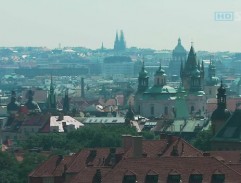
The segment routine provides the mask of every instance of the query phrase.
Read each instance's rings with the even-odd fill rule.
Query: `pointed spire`
[[[50,89],[50,93],[53,93],[54,91],[53,80],[52,75],[51,73],[51,78]]]
[[[120,33],[119,46],[120,51],[121,50],[125,50],[126,48],[126,44],[124,36],[123,30],[121,30]]]
[[[118,31],[116,31],[116,35],[114,43],[114,50],[117,51],[119,50],[119,40]]]
[[[178,44],[181,45],[181,40],[179,36],[178,40]]]
[[[115,43],[116,42],[120,41],[119,40],[118,31],[116,31]]]
[[[69,102],[68,89],[66,89],[64,98],[63,101],[64,99],[63,104],[63,110],[65,113],[69,112]]]
[[[103,41],[101,45],[101,50],[104,50],[104,46]]]

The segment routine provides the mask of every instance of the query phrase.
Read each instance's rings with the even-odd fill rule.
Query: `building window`
[[[180,174],[175,174],[177,175],[168,175],[168,181],[166,182],[171,183],[180,183],[181,178]]]
[[[189,183],[202,183],[203,178],[202,174],[191,174],[189,178]]]
[[[122,183],[136,183],[136,175],[125,175],[123,179]]]
[[[146,175],[146,178],[145,183],[158,183],[158,175]]]
[[[225,175],[221,173],[216,173],[212,175],[212,178],[211,183],[224,183],[225,181]]]

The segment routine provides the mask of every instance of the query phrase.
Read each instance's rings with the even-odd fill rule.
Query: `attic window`
[[[222,173],[215,173],[212,175],[212,179],[211,183],[224,183],[225,181],[225,175]]]
[[[179,175],[168,175],[168,183],[180,183],[181,176]]]
[[[168,181],[166,182],[171,183],[180,183],[181,177],[180,173],[175,170],[171,170],[168,175]]]
[[[123,179],[123,182],[121,183],[136,183],[136,175],[125,175]]]
[[[146,175],[146,178],[145,183],[158,183],[158,175]]]
[[[122,183],[136,183],[136,174],[129,170],[127,170],[124,175]]]
[[[198,183],[202,183],[203,178],[202,174],[194,174],[194,173],[190,175],[189,179],[189,183],[195,183],[193,182]]]
[[[158,175],[155,171],[151,170],[149,170],[146,175],[145,182],[146,183],[157,183],[158,181]]]

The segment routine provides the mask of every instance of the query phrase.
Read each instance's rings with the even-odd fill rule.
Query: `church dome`
[[[178,44],[176,46],[173,51],[175,53],[186,53],[186,51],[184,47],[183,47],[181,43],[181,39],[179,37],[178,42]]]

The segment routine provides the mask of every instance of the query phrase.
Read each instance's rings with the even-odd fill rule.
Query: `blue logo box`
[[[234,12],[216,12],[215,11],[214,16],[215,21],[234,21]]]

